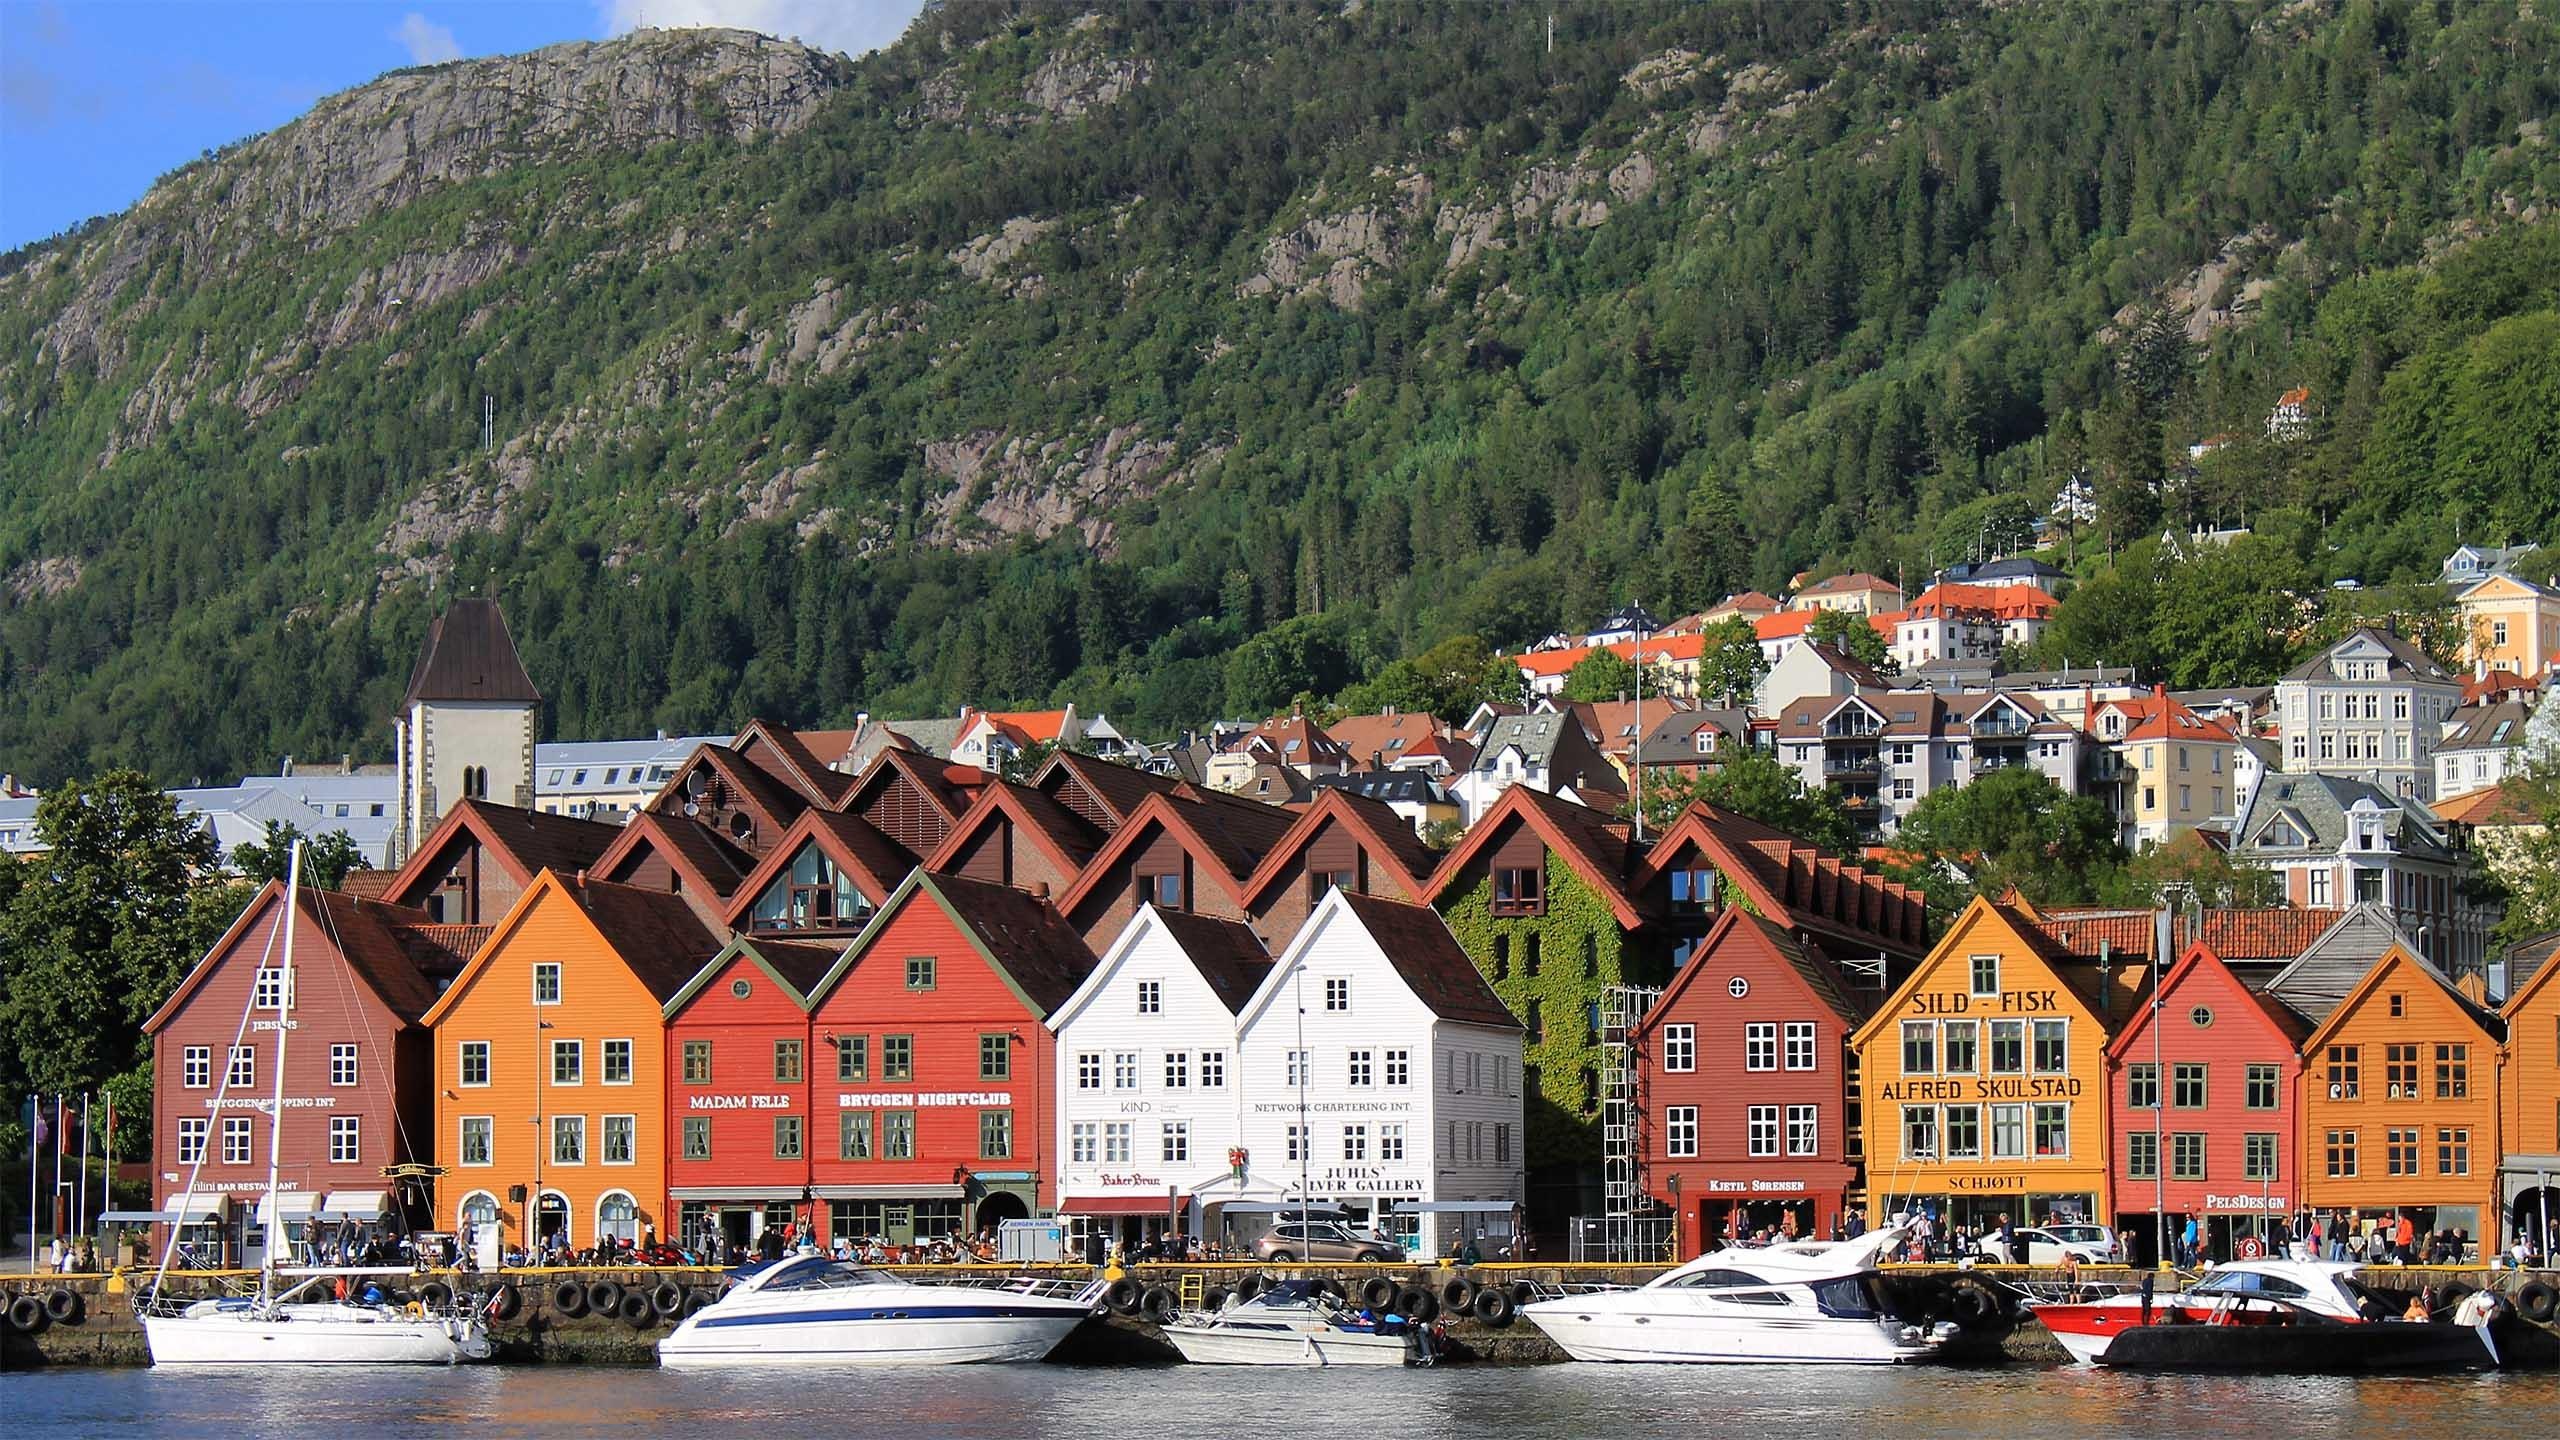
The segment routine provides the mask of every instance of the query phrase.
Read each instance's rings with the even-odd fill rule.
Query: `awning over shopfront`
[[[1317,1201],[1302,1204],[1295,1202],[1233,1202],[1222,1205],[1223,1212],[1230,1215],[1256,1214],[1267,1215],[1296,1215],[1302,1212],[1311,1217],[1338,1218],[1346,1213],[1341,1206],[1331,1202]]]
[[[964,1187],[958,1184],[865,1184],[856,1185],[817,1186],[812,1190],[813,1197],[823,1200],[944,1200],[965,1198]]]
[[[1508,1213],[1523,1206],[1517,1200],[1462,1200],[1401,1203],[1394,1207],[1395,1213],[1455,1214]]]
[[[724,1186],[700,1186],[696,1187],[673,1187],[669,1192],[670,1198],[679,1201],[762,1203],[778,1202],[796,1203],[803,1197],[797,1190],[786,1187]],[[826,1192],[821,1189],[817,1194],[823,1197]]]
[[[98,1218],[105,1224],[146,1224],[167,1223],[177,1219],[176,1212],[163,1210],[108,1210]]]
[[[1112,1196],[1068,1197],[1057,1206],[1061,1213],[1095,1216],[1157,1216],[1182,1207],[1185,1202],[1181,1197],[1134,1195],[1116,1195]]]
[[[278,1218],[287,1221],[309,1220],[320,1208],[321,1197],[317,1193],[298,1191],[280,1191],[259,1197],[254,1213],[256,1223],[263,1226]]]
[[[327,1221],[352,1221],[364,1223],[379,1222],[388,1207],[388,1197],[386,1191],[329,1191],[314,1218]]]
[[[230,1197],[226,1194],[199,1192],[194,1193],[174,1192],[164,1196],[160,1211],[169,1222],[187,1224],[220,1223],[228,1212]]]

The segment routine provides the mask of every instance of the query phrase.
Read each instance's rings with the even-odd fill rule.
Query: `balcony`
[[[2033,723],[2010,716],[1977,719],[1971,726],[1971,734],[1978,740],[2007,739],[2023,739],[2028,735]]]
[[[1825,753],[1822,768],[1825,779],[1875,779],[1881,775],[1881,767],[1878,756],[1872,751],[1844,753]]]

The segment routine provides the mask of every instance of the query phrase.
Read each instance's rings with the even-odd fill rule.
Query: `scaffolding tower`
[[[1603,1132],[1603,1192],[1602,1258],[1609,1263],[1633,1263],[1660,1257],[1639,1253],[1644,1247],[1639,1236],[1638,1211],[1649,1207],[1640,1185],[1640,1112],[1636,1090],[1637,1059],[1631,1035],[1650,1006],[1663,992],[1657,988],[1614,985],[1605,989],[1602,1005],[1600,1085]]]

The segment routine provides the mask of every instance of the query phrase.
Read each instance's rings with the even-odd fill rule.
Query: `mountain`
[[[2164,6],[1351,4],[939,5],[895,47],[855,62],[738,31],[674,31],[395,73],[166,177],[135,207],[0,261],[0,757],[40,783],[124,761],[177,780],[385,743],[385,720],[429,614],[451,590],[502,597],[557,734],[594,735],[1073,697],[1143,731],[1328,693],[1451,634],[1514,642],[1638,597],[1664,613],[1821,565],[1926,572],[2019,531],[2068,483],[2097,496],[2090,555],[2185,522],[2252,523],[2294,546],[2314,580],[2428,575],[2450,536],[2560,541],[2560,261],[2552,7],[2310,1]],[[2300,432],[2266,438],[2279,394],[2309,394]],[[2190,468],[2190,443],[2240,435]]]

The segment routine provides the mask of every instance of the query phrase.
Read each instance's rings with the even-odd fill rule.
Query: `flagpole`
[[[102,1211],[112,1210],[112,1186],[114,1171],[114,1132],[115,1110],[112,1092],[106,1095],[107,1117],[102,1145],[104,1166],[104,1176],[102,1182]]]
[[[75,1227],[84,1238],[89,1234],[89,1218],[93,1212],[89,1208],[87,1194],[91,1148],[92,1092],[84,1092],[81,1133],[81,1171],[79,1188],[75,1193]]]
[[[33,1120],[30,1129],[30,1159],[29,1174],[30,1194],[28,1210],[29,1231],[28,1246],[29,1274],[38,1274],[37,1251],[37,1213],[41,1147],[44,1139],[42,1121],[42,1098],[40,1094],[31,1097],[30,1110]]]

